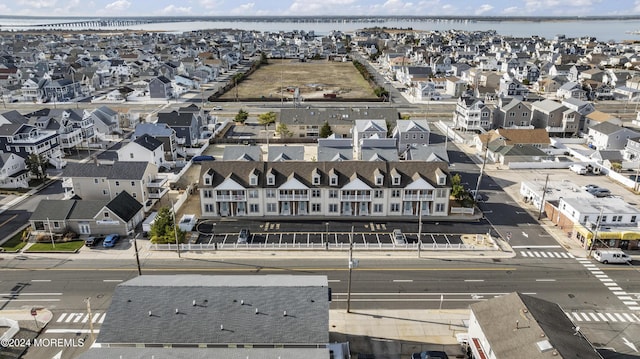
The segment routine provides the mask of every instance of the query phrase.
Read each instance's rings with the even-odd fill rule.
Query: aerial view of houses
[[[148,357],[297,358],[541,358],[552,356],[592,358],[636,357],[639,348],[640,296],[635,272],[640,248],[640,48],[638,41],[602,41],[594,37],[501,35],[495,30],[419,30],[363,25],[351,31],[204,29],[192,31],[81,31],[73,26],[149,26],[163,21],[135,18],[47,22],[34,31],[0,31],[0,263],[9,275],[0,277],[0,357],[15,358],[136,358]]]

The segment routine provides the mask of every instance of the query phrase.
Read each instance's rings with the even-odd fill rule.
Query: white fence
[[[450,213],[453,214],[462,214],[473,215],[475,212],[475,208],[473,207],[469,208],[461,207],[451,207],[450,209]]]
[[[180,252],[193,251],[237,250],[299,250],[306,251],[310,250],[345,251],[349,251],[349,243],[332,243],[326,242],[322,243],[261,243],[243,244],[229,243],[225,244],[221,243],[203,244],[180,244]],[[398,245],[389,243],[365,243],[353,243],[353,250],[402,250],[407,251],[430,250],[498,250],[497,246],[490,246],[479,248],[474,246],[461,243],[457,244],[446,244],[432,243],[426,244],[410,243],[402,245]],[[160,251],[172,251],[177,252],[178,248],[176,244],[150,244],[148,249]]]

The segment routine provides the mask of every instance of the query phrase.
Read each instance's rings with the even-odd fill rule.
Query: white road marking
[[[399,283],[406,282],[413,282],[413,280],[393,280],[393,282]]]
[[[536,279],[536,282],[554,282],[557,280],[555,279]]]
[[[34,279],[30,281],[33,282],[51,282],[51,280],[47,280],[43,279],[40,280]]]
[[[470,279],[466,280],[463,281],[467,282],[484,282],[484,280],[482,279]]]
[[[615,316],[614,316],[610,313],[605,313],[608,318],[609,316],[610,321],[614,322],[618,322],[618,321]]]
[[[46,332],[45,333],[55,334],[76,333],[91,333],[90,329],[48,329],[44,331]],[[99,333],[99,330],[95,329],[92,331],[95,333]]]
[[[512,248],[517,249],[529,249],[552,248],[563,248],[559,245],[524,245],[520,246],[512,246]]]
[[[124,280],[112,279],[107,279],[103,280],[103,282],[121,282]]]

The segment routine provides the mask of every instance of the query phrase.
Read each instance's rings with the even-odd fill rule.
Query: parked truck
[[[600,262],[604,264],[613,263],[628,263],[632,261],[631,257],[630,257],[619,248],[612,249],[598,249],[594,251],[593,258]]]

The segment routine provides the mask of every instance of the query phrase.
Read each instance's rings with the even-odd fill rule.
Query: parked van
[[[569,166],[569,168],[570,170],[580,175],[584,175],[588,172],[587,171],[586,167],[583,166],[578,164],[573,164]]]
[[[628,263],[632,261],[632,259],[620,249],[599,249],[594,251],[593,258],[600,262],[605,264],[612,263]]]

